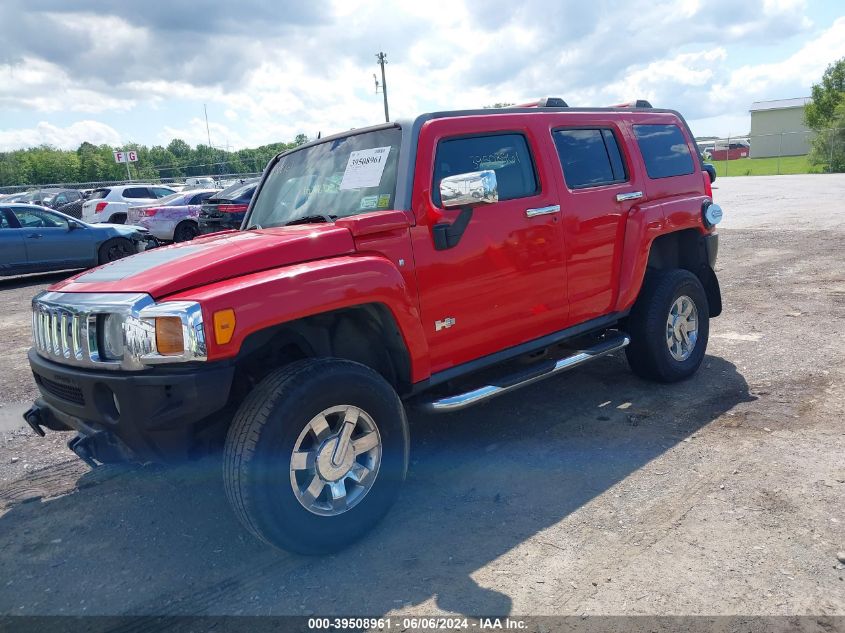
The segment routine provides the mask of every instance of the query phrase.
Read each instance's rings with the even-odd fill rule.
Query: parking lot
[[[0,404],[0,530],[5,536],[0,558],[0,614],[439,614],[845,614],[845,566],[836,559],[845,548],[845,342],[845,175],[719,178],[714,196],[725,210],[717,269],[724,297],[725,313],[712,322],[708,356],[695,379],[676,385],[655,385],[636,378],[618,354],[467,411],[438,417],[411,413],[412,437],[410,477],[395,508],[375,531],[350,549],[329,557],[308,558],[270,550],[242,529],[226,503],[216,457],[174,468],[110,466],[91,471],[65,448],[69,434],[51,433],[45,440],[20,427],[19,416],[37,392],[24,358],[29,344],[29,298],[62,275],[0,281]]]

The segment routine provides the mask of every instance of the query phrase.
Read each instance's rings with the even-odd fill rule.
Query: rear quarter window
[[[109,188],[100,188],[102,189],[97,189],[93,191],[89,197],[90,200],[103,199],[107,197],[111,191]]]
[[[151,198],[153,197],[148,189],[144,187],[131,187],[125,189],[123,193],[123,198],[136,199]]]
[[[665,178],[690,174],[694,172],[694,162],[685,137],[679,127],[673,124],[641,124],[632,126],[646,167],[647,175],[653,179]]]

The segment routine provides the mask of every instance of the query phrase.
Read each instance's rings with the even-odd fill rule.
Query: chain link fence
[[[840,157],[845,153],[845,129],[827,129],[819,132],[809,131],[798,131],[751,135],[730,135],[719,138],[710,137],[697,139],[699,150],[704,159],[716,167],[718,176],[803,174],[808,173],[829,173],[843,170]]]
[[[35,192],[47,189],[71,189],[88,190],[112,186],[130,184],[145,184],[180,185],[186,183],[186,177],[180,178],[158,178],[142,180],[135,179],[131,180],[127,179],[106,181],[70,182],[60,182],[38,185],[20,185],[0,187],[0,195],[5,195],[26,192]],[[235,173],[192,177],[188,178],[210,178],[214,180],[216,187],[222,188],[240,179],[246,179],[261,176],[261,172],[252,172],[248,173]]]

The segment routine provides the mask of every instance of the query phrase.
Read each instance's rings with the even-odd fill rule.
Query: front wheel
[[[660,271],[649,273],[638,298],[627,320],[627,329],[631,337],[631,343],[626,349],[626,356],[633,371],[642,377],[663,382],[674,382],[687,378],[696,372],[703,361],[709,337],[709,307],[705,291],[697,276],[686,270]]]
[[[341,549],[365,534],[382,518],[396,498],[407,471],[409,444],[408,424],[403,405],[393,388],[376,372],[361,364],[337,359],[307,359],[272,372],[254,388],[241,405],[228,432],[224,454],[224,483],[229,501],[242,524],[262,541],[286,550],[308,554],[327,553]]]
[[[130,240],[123,238],[112,238],[103,243],[99,248],[98,257],[99,265],[117,260],[135,253],[135,248]]]

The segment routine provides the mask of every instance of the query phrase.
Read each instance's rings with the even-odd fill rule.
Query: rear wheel
[[[117,260],[135,253],[135,249],[130,241],[124,238],[112,238],[103,243],[99,248],[98,259],[99,263],[102,264]]]
[[[228,498],[240,521],[257,537],[277,547],[296,552],[314,554],[339,550],[362,536],[378,522],[394,502],[406,474],[409,448],[408,426],[404,408],[394,389],[377,373],[364,365],[339,359],[307,359],[270,373],[245,399],[234,418],[227,437],[224,456],[224,481]]]
[[[174,242],[179,242],[190,241],[199,235],[199,230],[196,223],[188,221],[182,221],[175,228],[173,238]]]
[[[627,327],[632,342],[626,349],[626,356],[633,371],[642,377],[663,382],[674,382],[688,377],[696,372],[704,358],[709,336],[709,307],[706,294],[697,276],[686,270],[650,272],[627,321]]]

